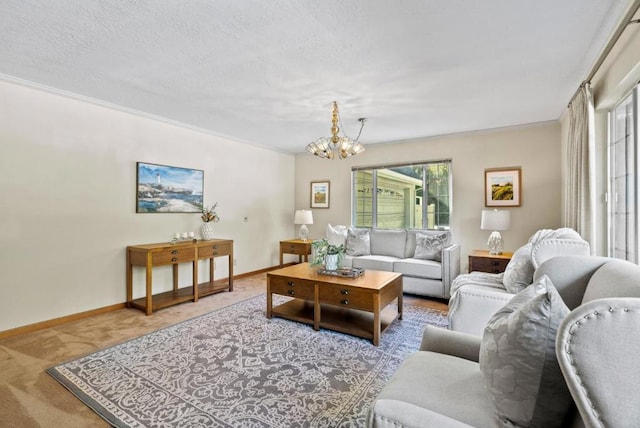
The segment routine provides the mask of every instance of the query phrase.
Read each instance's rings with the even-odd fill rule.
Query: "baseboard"
[[[83,312],[43,321],[3,331],[0,331],[0,339],[3,339],[23,334],[30,333],[64,324],[73,321],[126,308],[126,302],[116,304]],[[240,279],[271,271],[279,268],[279,265],[238,275],[234,275],[234,281]],[[227,278],[222,278],[214,282],[225,282]],[[295,264],[296,263],[288,263],[283,266]]]
[[[39,322],[3,331],[0,331],[0,339],[11,337],[22,334],[29,333],[53,327],[73,321],[125,308],[127,304],[123,303],[116,304],[83,312],[69,315],[49,320]]]

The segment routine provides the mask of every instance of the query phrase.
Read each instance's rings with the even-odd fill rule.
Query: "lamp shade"
[[[312,212],[309,210],[295,210],[294,224],[300,224],[302,225],[313,224],[313,219]]]
[[[500,231],[504,230],[508,230],[510,226],[510,211],[504,210],[483,210],[481,218],[481,229],[485,230]]]

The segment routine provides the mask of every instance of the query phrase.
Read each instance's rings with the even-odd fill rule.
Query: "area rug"
[[[327,330],[314,331],[311,326],[277,318],[265,319],[266,298],[259,296],[174,325],[126,342],[50,368],[46,371],[114,427],[363,427],[367,412],[373,400],[407,355],[417,350],[426,324],[446,326],[446,313],[405,304],[403,319],[397,320],[383,333],[378,347],[373,346],[371,341]]]

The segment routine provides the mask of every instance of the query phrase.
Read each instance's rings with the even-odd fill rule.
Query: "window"
[[[451,214],[451,160],[426,162],[398,165],[390,165],[353,169],[352,174],[353,201],[352,208],[352,224],[357,227],[375,227],[388,229],[397,228],[426,229],[439,229],[448,228]]]
[[[638,85],[630,94],[609,113],[609,165],[608,230],[609,256],[638,263],[638,167]]]

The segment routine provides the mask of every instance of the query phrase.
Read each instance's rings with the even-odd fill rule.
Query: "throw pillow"
[[[442,249],[448,245],[449,235],[448,233],[429,234],[416,233],[416,250],[413,258],[438,261],[440,262],[442,257]]]
[[[507,265],[504,273],[503,282],[506,290],[514,294],[516,294],[523,290],[533,282],[533,277],[535,269],[533,265],[531,256],[532,244],[528,243],[521,247],[515,252]]]
[[[326,228],[326,238],[329,244],[338,246],[342,245],[346,246],[347,232],[347,227],[339,225],[335,226],[328,224]]]
[[[352,256],[357,256],[370,255],[370,237],[368,229],[363,229],[349,228],[347,233],[346,248],[346,254]]]
[[[549,278],[545,275],[518,294],[494,315],[485,328],[481,344],[479,364],[484,384],[500,425],[512,427],[557,427],[561,425],[566,414],[570,407],[571,398],[558,364],[555,352],[555,340],[559,324],[569,311]]]

